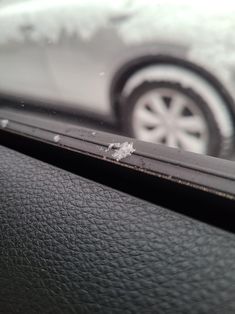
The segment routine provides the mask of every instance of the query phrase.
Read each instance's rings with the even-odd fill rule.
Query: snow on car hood
[[[122,13],[123,9],[127,10],[126,4],[128,0],[116,1],[102,0],[104,1],[86,0],[35,0],[31,1],[25,1],[0,7],[0,30],[1,28],[0,44],[10,40],[17,41],[24,41],[28,35],[31,40],[38,41],[46,39],[56,42],[59,38],[62,31],[66,32],[68,36],[76,34],[82,38],[88,40],[92,37],[96,30],[107,25],[112,14],[117,14]]]
[[[30,30],[29,38],[36,41],[45,38],[55,41],[58,40],[61,32],[65,31],[68,35],[77,34],[83,38],[89,40],[97,30],[110,24],[110,17],[121,14],[130,13],[130,18],[117,26],[117,30],[125,42],[134,43],[153,40],[156,36],[164,38],[175,38],[177,41],[180,33],[191,41],[200,38],[201,42],[214,39],[221,40],[221,35],[232,36],[235,24],[234,14],[235,12],[235,4],[233,0],[226,0],[220,2],[209,0],[199,0],[195,1],[183,0],[117,0],[113,1],[107,0],[28,0],[0,6],[0,26],[1,32],[0,43],[11,40],[20,41],[25,39],[27,26]],[[205,32],[209,32],[215,38],[209,38],[205,36]]]
[[[127,44],[137,45],[158,40],[172,43],[188,43],[191,48],[189,57],[210,61],[219,67],[228,67],[235,62],[235,40],[234,36],[235,22],[235,0],[216,1],[212,0],[199,0],[195,1],[183,0],[89,0],[27,0],[18,2],[0,5],[0,45],[10,41],[22,42],[28,39],[38,42],[47,39],[50,43],[59,41],[61,33],[65,33],[69,36],[77,35],[88,42],[99,29],[112,26],[123,41]],[[130,17],[119,23],[112,23],[111,18],[124,14]]]

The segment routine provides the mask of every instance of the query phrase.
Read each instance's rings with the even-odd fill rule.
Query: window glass
[[[76,125],[91,128],[95,130],[101,130],[179,149],[233,160],[235,124],[235,38],[234,34],[235,22],[235,6],[234,1],[146,0],[16,0],[1,0],[0,5],[0,73],[1,127],[6,129],[11,117],[6,114],[6,110],[13,109],[26,116],[33,110],[42,119],[65,121],[70,126]]]

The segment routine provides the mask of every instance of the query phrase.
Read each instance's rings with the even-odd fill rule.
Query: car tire
[[[123,91],[123,101],[121,111],[121,121],[124,134],[141,140],[163,144],[197,153],[205,154],[215,156],[225,157],[229,155],[233,148],[233,142],[234,128],[231,115],[226,103],[215,89],[205,80],[189,70],[185,69],[181,69],[177,66],[162,65],[162,66],[149,67],[139,72],[129,79]],[[169,112],[177,111],[180,105],[183,109],[178,118],[172,116]],[[157,111],[166,110],[165,116]],[[150,121],[144,121],[148,116]],[[153,100],[149,106],[151,96]],[[176,97],[178,100],[178,108],[177,105]],[[154,125],[154,118],[157,124]],[[181,105],[179,99],[181,99]]]

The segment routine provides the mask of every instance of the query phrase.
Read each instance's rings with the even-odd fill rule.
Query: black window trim
[[[83,127],[73,124],[69,121],[58,120],[56,115],[47,115],[29,111],[19,110],[7,106],[0,108],[0,119],[8,119],[8,125],[2,130],[24,136],[53,145],[94,157],[100,159],[152,175],[171,181],[225,197],[231,199],[235,199],[235,171],[234,162],[208,156],[205,156],[163,146],[144,142],[122,136]],[[126,141],[133,142],[136,151],[130,156],[118,162],[112,157],[112,150],[107,151],[109,144],[118,142],[122,143]],[[54,140],[55,135],[60,135],[60,140],[57,144]]]

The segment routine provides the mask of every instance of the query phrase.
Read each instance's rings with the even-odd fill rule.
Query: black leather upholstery
[[[4,148],[0,146],[0,313],[169,313],[235,313],[235,236],[217,229],[110,189]]]

